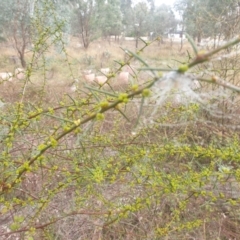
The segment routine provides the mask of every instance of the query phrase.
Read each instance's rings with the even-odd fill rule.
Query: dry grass
[[[119,66],[114,60],[123,61],[125,57],[124,51],[120,47],[135,51],[135,41],[125,41],[120,45],[114,41],[110,43],[105,40],[96,40],[95,42],[91,43],[89,49],[77,48],[76,47],[78,43],[78,39],[74,37],[71,37],[69,43],[66,47],[67,56],[63,53],[58,53],[54,47],[50,48],[45,54],[45,66],[41,57],[41,56],[35,61],[31,70],[30,82],[28,84],[26,90],[26,98],[34,100],[34,96],[37,96],[38,92],[43,90],[42,86],[46,85],[48,95],[51,99],[64,93],[71,93],[71,84],[74,79],[79,79],[83,84],[84,82],[82,76],[82,70],[87,69],[92,69],[97,74],[101,74],[97,71],[102,67],[109,67],[116,70]],[[5,43],[0,46],[1,55],[0,60],[0,71],[3,72],[7,71],[14,72],[14,69],[20,66],[12,61],[12,57],[17,58],[16,51],[7,43]],[[15,80],[12,82],[2,84],[1,93],[1,97],[8,102],[14,102],[20,99],[21,91],[25,83]],[[166,45],[160,47],[156,44],[154,44],[148,48],[147,53],[143,53],[143,57],[150,56],[149,61],[151,62],[161,54],[161,51],[167,53],[168,51],[163,49]],[[26,54],[27,63],[31,61],[33,53],[30,48]],[[118,84],[111,80],[115,88],[124,89]],[[155,56],[151,56],[150,52],[155,53]],[[139,66],[136,62],[134,66]],[[157,47],[160,50],[158,54]],[[144,75],[143,73],[143,78],[147,78]],[[141,42],[139,45],[143,45]],[[45,98],[49,100],[49,97]]]
[[[84,69],[92,69],[98,74],[97,70],[103,67],[109,67],[116,70],[119,66],[114,60],[120,61],[124,60],[125,55],[123,50],[121,48],[135,51],[135,41],[124,41],[120,43],[113,41],[110,43],[106,40],[97,40],[90,44],[89,48],[87,50],[78,46],[78,39],[75,37],[71,37],[68,44],[66,47],[67,56],[69,64],[66,64],[66,58],[65,54],[56,52],[57,49],[52,47],[45,54],[45,58],[47,71],[46,78],[49,79],[53,79],[58,82],[67,82],[72,80],[72,78],[77,78],[81,77],[82,71]],[[150,63],[160,67],[170,65],[174,67],[175,60],[180,61],[184,60],[187,54],[187,51],[190,51],[190,47],[186,42],[184,45],[182,50],[180,52],[180,43],[172,43],[166,42],[162,44],[155,42],[147,48],[147,51],[142,52],[142,57]],[[17,65],[12,62],[11,57],[17,57],[15,50],[7,44],[3,45],[0,48],[1,52],[0,71],[13,71],[16,66]],[[34,72],[33,82],[43,79],[43,67],[41,58],[39,58],[39,62],[35,62],[33,66],[33,74]],[[27,62],[31,61],[32,53],[30,48],[26,54]],[[140,41],[139,41],[139,49],[145,45]],[[71,67],[72,75],[70,71],[69,65]]]
[[[61,140],[56,148],[51,149],[44,155],[46,159],[46,165],[37,164],[39,168],[27,174],[21,185],[22,192],[16,192],[18,198],[26,200],[29,193],[34,195],[36,204],[44,197],[48,197],[48,190],[56,187],[59,182],[65,182],[67,178],[73,182],[55,195],[40,215],[32,219],[40,224],[46,222],[55,216],[59,216],[72,209],[84,209],[88,212],[95,211],[103,212],[109,209],[114,212],[116,207],[133,202],[136,196],[147,197],[154,193],[151,199],[151,205],[129,213],[127,217],[107,226],[102,227],[106,220],[105,215],[78,214],[74,212],[72,216],[66,217],[51,226],[37,230],[36,239],[79,239],[79,235],[84,239],[134,239],[155,239],[156,229],[168,225],[171,221],[174,211],[178,209],[179,199],[184,198],[179,194],[173,195],[162,194],[164,189],[153,187],[148,187],[148,181],[139,184],[127,169],[130,168],[132,172],[138,174],[138,168],[147,164],[147,159],[140,154],[141,150],[153,145],[150,165],[155,173],[166,174],[166,182],[170,174],[179,174],[180,178],[189,172],[190,165],[192,170],[200,171],[211,163],[211,159],[199,156],[190,162],[188,157],[182,158],[178,154],[174,155],[167,153],[164,158],[158,157],[158,150],[162,148],[164,144],[176,140],[176,147],[182,141],[194,145],[206,146],[215,141],[222,145],[227,144],[227,138],[234,134],[227,128],[221,129],[221,119],[210,119],[213,124],[203,122],[211,117],[203,111],[199,111],[197,119],[194,123],[184,126],[168,127],[154,126],[143,129],[136,136],[132,134],[137,117],[138,111],[136,105],[129,103],[124,110],[131,121],[127,122],[117,111],[110,111],[105,115],[106,120],[95,124],[93,131],[86,134],[82,138],[76,133],[69,134]],[[79,88],[83,83],[80,72],[84,69],[92,69],[96,72],[101,67],[118,67],[112,60],[123,60],[125,56],[118,44],[100,40],[92,43],[88,50],[75,47],[78,42],[76,38],[71,38],[70,44],[66,47],[67,57],[63,54],[57,54],[54,48],[50,49],[46,55],[46,72],[43,66],[41,60],[35,64],[25,92],[25,100],[33,105],[38,106],[40,95],[44,96],[40,107],[52,107],[63,99],[65,104],[72,101],[67,94],[79,101],[83,95],[82,91],[71,92],[70,85],[75,77],[80,79]],[[207,201],[211,202],[211,198],[200,197],[190,197],[186,208],[180,215],[180,223],[196,218],[203,220],[203,224],[199,227],[190,231],[186,231],[172,233],[170,237],[163,237],[158,239],[217,239],[220,235],[223,239],[239,237],[239,225],[237,220],[233,217],[234,207],[231,212],[221,208],[225,204],[213,205],[212,212],[205,206]],[[32,125],[16,136],[16,143],[12,157],[19,155],[23,156],[22,161],[25,161],[25,157],[49,136],[49,129],[58,123],[58,119],[43,115],[37,122],[32,121]],[[151,66],[164,67],[177,67],[181,61],[187,61],[187,51],[191,51],[190,46],[186,43],[181,51],[178,43],[172,45],[167,42],[163,44],[154,43],[141,55]],[[24,83],[16,80],[12,82],[7,82],[1,85],[0,95],[3,100],[10,103],[19,101]],[[97,166],[105,166],[110,177],[113,171],[117,170],[120,177],[113,183],[108,179],[102,184],[93,184],[91,174],[87,171]],[[169,113],[169,121],[173,120],[178,121],[183,116],[181,106],[167,108],[158,111]],[[5,71],[14,67],[7,59],[13,54],[12,50],[2,47],[3,64],[0,68]],[[69,113],[63,111],[55,112],[55,117],[71,118],[75,113],[77,120],[78,112],[73,113],[69,109]],[[28,206],[13,210],[31,217],[31,210]],[[121,47],[135,51],[135,42],[122,42]],[[125,90],[130,87],[113,82],[113,89],[118,90]],[[69,176],[66,170],[72,171],[78,166],[81,172],[74,177]],[[206,189],[210,184],[206,179],[201,190],[215,191],[216,185],[211,189]],[[139,75],[139,82],[143,82],[149,79],[147,72]],[[83,106],[81,110],[84,111],[92,106],[98,100],[91,100],[90,106]],[[93,186],[93,192],[89,195],[87,185]],[[142,66],[136,61],[131,64],[136,68]],[[51,168],[55,165],[60,168],[53,173]],[[30,61],[32,52],[27,54],[27,60]],[[224,194],[229,189],[223,189]],[[75,193],[81,193],[79,198]],[[86,176],[81,180],[81,175]],[[131,180],[135,185],[130,185]],[[111,89],[107,86],[105,90]]]

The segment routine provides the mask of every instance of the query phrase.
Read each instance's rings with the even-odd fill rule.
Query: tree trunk
[[[199,45],[201,42],[201,33],[200,30],[197,34],[197,41]]]
[[[25,59],[24,52],[20,54],[20,58],[21,64],[23,68],[26,68],[26,63]]]
[[[84,48],[87,49],[89,46],[89,39],[86,32],[86,34],[83,33],[85,32],[82,32],[82,40]]]

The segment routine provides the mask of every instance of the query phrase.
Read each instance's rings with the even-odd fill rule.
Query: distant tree
[[[100,16],[99,11],[104,2],[103,0],[96,1],[92,0],[84,1],[86,0],[69,0],[72,4],[73,8],[72,23],[72,33],[77,35],[81,38],[84,48],[88,48],[90,43],[96,38],[101,35],[100,34],[100,29],[98,28]]]
[[[132,23],[134,20],[132,5],[132,1],[130,0],[121,0],[120,7],[122,14],[122,22],[124,26],[126,34],[127,33],[131,31],[131,27]]]
[[[239,6],[239,0],[221,0],[217,1],[213,0],[204,0],[206,1],[198,0],[178,0],[175,5],[176,10],[182,15],[183,21],[186,27],[187,32],[197,39],[198,42],[201,42],[202,37],[212,37],[223,36],[227,39],[231,38],[239,29],[239,21],[240,17]]]
[[[150,6],[150,11],[153,12],[155,11],[155,6],[156,8],[155,4],[155,0],[147,0],[147,1]]]
[[[145,34],[147,31],[147,18],[150,12],[150,10],[148,6],[145,2],[142,1],[135,5],[133,9],[134,10],[134,14],[135,20],[134,24],[138,24],[139,28],[139,33],[141,34]]]
[[[159,35],[163,35],[171,30],[176,28],[177,22],[177,21],[175,18],[174,12],[172,10],[170,6],[163,4],[156,8],[152,16],[151,27],[152,31]]]
[[[220,6],[216,4],[216,3],[212,1],[212,4],[217,7],[218,19],[221,21],[218,21],[218,25],[215,27],[218,27],[220,33],[224,35],[226,40],[227,40],[239,33],[240,27],[240,4],[239,0],[227,0],[225,1],[221,0],[221,2]]]
[[[101,0],[96,1],[92,0],[87,1],[81,0],[69,0],[73,7],[72,28],[72,32],[80,36],[84,47],[88,48],[89,44],[95,39],[101,36],[116,35],[120,35],[122,28],[122,16],[120,6],[121,6],[119,0],[111,0],[107,1]]]
[[[182,14],[183,22],[186,27],[186,31],[190,34],[195,38],[197,38],[197,41],[200,42],[203,34],[204,19],[202,18],[204,11],[204,7],[203,9],[204,2],[200,3],[200,0],[196,0],[192,1],[188,0],[178,0],[175,6],[177,10]]]
[[[120,35],[122,31],[123,27],[122,19],[122,15],[121,11],[120,4],[119,0],[112,0],[108,1],[102,6],[100,14],[101,15],[100,22],[100,27],[102,31],[103,36],[108,37],[106,36],[113,35]]]
[[[0,42],[2,42],[6,41],[5,36],[4,38],[3,33],[1,29],[0,31]]]
[[[147,35],[146,34],[148,31],[147,27],[148,25],[147,23],[149,19],[149,8],[145,1],[141,1],[134,6],[133,10],[134,16],[134,20],[132,23],[133,36],[134,34],[136,38],[136,48],[138,48],[138,38],[143,35]]]
[[[31,41],[31,23],[30,19],[32,12],[32,1],[28,0],[19,0],[15,1],[11,0],[9,1],[3,1],[1,4],[1,9],[2,9],[0,17],[1,26],[4,36],[9,40],[10,40],[16,50],[21,63],[22,67],[26,67],[25,52]]]

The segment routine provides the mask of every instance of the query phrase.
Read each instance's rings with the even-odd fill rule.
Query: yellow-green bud
[[[102,113],[97,113],[96,115],[96,119],[102,121],[100,120],[104,120],[104,114]]]
[[[160,70],[158,73],[158,77],[160,78],[163,77],[163,74]]]
[[[144,89],[142,92],[142,96],[145,97],[149,97],[151,93],[152,92],[148,89]]]
[[[77,126],[79,126],[81,122],[81,121],[82,120],[78,119],[74,121],[74,124]]]
[[[132,85],[131,89],[134,91],[137,91],[139,86],[137,84],[133,84],[135,85]]]
[[[183,64],[185,65],[181,65],[178,69],[178,72],[182,73],[186,72],[189,68],[187,64]]]
[[[125,103],[127,103],[129,101],[128,96],[128,94],[126,93],[121,93],[118,98],[119,100]]]
[[[99,104],[102,109],[104,109],[108,107],[109,106],[109,102],[105,101],[101,102]]]

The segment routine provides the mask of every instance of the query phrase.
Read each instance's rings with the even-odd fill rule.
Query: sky
[[[176,0],[155,0],[155,5],[158,6],[162,4],[172,5],[173,7],[173,5]],[[136,4],[137,3],[143,1],[141,0],[133,0],[132,2]]]
[[[158,6],[162,4],[173,5],[175,1],[176,0],[155,0],[156,7],[157,6]]]
[[[178,0],[155,0],[155,6],[160,6],[162,4],[171,5],[169,6],[174,7],[174,3]],[[147,2],[147,0],[132,0],[133,4],[138,4],[136,3],[141,2],[143,1]],[[174,15],[175,13],[176,18],[180,19],[181,18],[177,12],[173,9]]]

